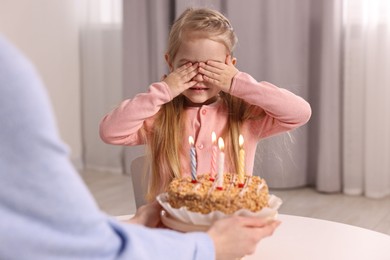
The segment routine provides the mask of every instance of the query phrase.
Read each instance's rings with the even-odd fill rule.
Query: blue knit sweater
[[[154,230],[140,226],[120,223],[101,212],[98,208],[94,200],[70,162],[66,145],[60,140],[49,100],[41,81],[30,62],[0,35],[0,259],[73,259],[211,259],[215,256],[212,241],[205,233],[182,234],[166,230]]]

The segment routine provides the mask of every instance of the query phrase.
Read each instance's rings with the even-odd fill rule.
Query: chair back
[[[148,190],[150,171],[150,167],[146,162],[146,158],[148,158],[144,155],[136,158],[131,162],[131,166],[130,167],[132,183],[133,184],[134,196],[137,210],[140,206],[141,206],[147,203],[146,198],[145,198]]]

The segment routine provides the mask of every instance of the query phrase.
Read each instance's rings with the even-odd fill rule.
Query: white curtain
[[[107,112],[115,107],[123,98],[122,77],[122,0],[85,0],[85,7],[80,35],[81,41],[80,43],[81,63],[82,106],[83,156],[85,168],[92,168],[96,170],[115,172],[122,172],[122,161],[123,147],[107,145],[102,142],[98,134],[99,124],[100,120]]]
[[[379,198],[390,194],[390,1],[384,0],[350,0],[344,2],[344,72],[343,76],[344,82],[344,111],[343,160],[344,192],[348,194],[364,194],[368,197]]]

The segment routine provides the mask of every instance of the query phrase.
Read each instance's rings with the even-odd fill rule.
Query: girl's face
[[[193,63],[204,62],[211,60],[225,63],[226,58],[229,54],[229,52],[224,44],[204,37],[199,37],[194,36],[188,37],[181,44],[175,58],[171,63],[168,56],[167,61],[171,71],[172,71],[189,62]],[[186,98],[187,104],[191,106],[198,106],[215,102],[217,100],[220,89],[210,83],[204,81],[202,74],[198,74],[192,79],[198,83],[194,86],[186,90],[182,93]]]

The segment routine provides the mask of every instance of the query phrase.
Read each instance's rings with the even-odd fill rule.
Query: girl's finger
[[[211,71],[210,70],[202,69],[204,68],[199,68],[199,72],[205,76],[206,76],[213,79],[217,79],[219,74]]]
[[[163,81],[167,76],[165,73],[161,78],[160,81]]]
[[[205,64],[201,64],[199,70],[200,68],[200,72],[209,71],[214,73],[219,74],[223,71],[221,70],[223,69],[215,67],[208,65],[204,63]]]
[[[184,84],[185,89],[188,89],[196,85],[197,83],[197,81],[190,81]]]
[[[185,70],[193,65],[191,62],[188,62],[178,68],[177,69],[176,71],[179,73]]]
[[[221,70],[223,70],[226,66],[226,64],[222,62],[212,61],[214,60],[210,60],[205,63],[205,64],[210,66],[213,67],[217,68]]]
[[[183,78],[185,81],[185,82],[189,81],[193,78],[198,74],[198,70],[196,69],[193,70],[187,73],[183,76]]]
[[[194,63],[193,65],[187,68],[182,71],[183,74],[189,74],[194,72],[194,70],[197,74],[198,72],[198,68],[199,64],[198,63]]]
[[[212,78],[206,75],[203,75],[203,78],[205,81],[215,85],[218,85],[220,83],[219,80]]]

